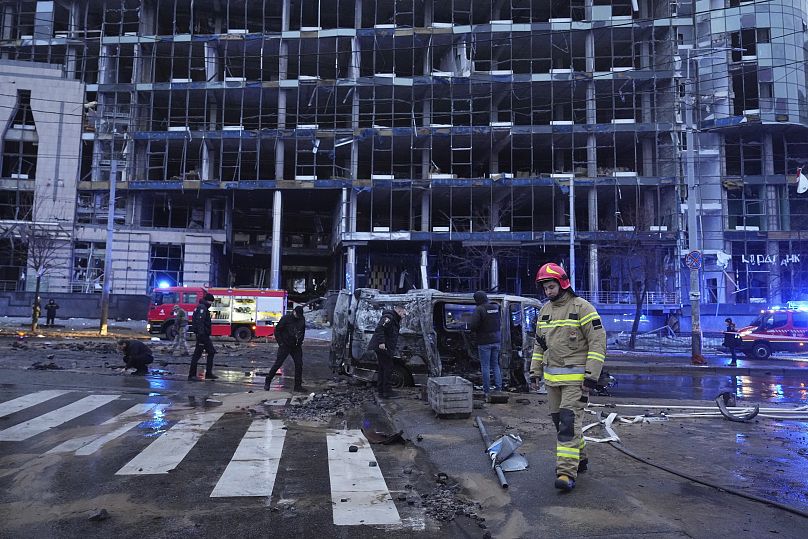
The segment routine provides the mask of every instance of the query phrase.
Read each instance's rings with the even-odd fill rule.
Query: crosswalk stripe
[[[87,436],[70,439],[51,449],[46,454],[68,453],[73,452],[77,455],[81,456],[93,454],[107,443],[124,434],[139,424],[142,420],[128,422],[114,430],[101,435],[96,434]],[[141,403],[135,405],[118,415],[109,419],[101,424],[102,426],[118,424],[123,420],[142,415],[154,410],[155,414],[161,413],[168,406],[167,404],[145,403]]]
[[[0,404],[0,418],[22,410],[31,407],[69,392],[64,390],[47,390],[25,395]]]
[[[231,460],[210,496],[212,497],[271,496],[277,473],[286,433],[281,420],[256,419],[251,424],[241,441]]]
[[[382,525],[401,524],[401,520],[369,443],[360,430],[345,430],[328,433],[327,439],[329,471],[333,511],[333,521],[335,525]],[[352,454],[349,450],[352,444],[359,449]]]
[[[178,465],[192,449],[202,435],[222,416],[225,412],[201,412],[193,414],[189,417],[179,422],[158,438],[118,471],[115,475],[146,475],[167,473]]]
[[[80,400],[58,409],[4,430],[0,432],[0,441],[22,441],[83,415],[118,398],[121,395],[90,395]]]

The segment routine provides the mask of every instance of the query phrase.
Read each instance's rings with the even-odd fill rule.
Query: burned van
[[[425,383],[428,376],[460,375],[474,379],[480,377],[480,365],[474,333],[469,331],[467,326],[475,307],[472,294],[445,293],[435,290],[414,290],[405,294],[385,294],[373,289],[358,289],[352,294],[344,290],[339,293],[334,313],[330,357],[332,368],[370,382],[376,379],[377,366],[373,354],[364,354],[383,311],[402,304],[408,311],[402,320],[398,347],[394,354],[393,385],[397,387]],[[503,381],[512,387],[527,387],[526,372],[532,352],[536,321],[541,302],[536,299],[502,294],[488,294],[489,300],[501,306],[501,347],[500,364],[503,370]]]

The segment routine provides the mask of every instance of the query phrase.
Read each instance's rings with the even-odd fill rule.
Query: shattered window
[[[444,329],[458,331],[466,330],[468,323],[472,316],[476,305],[460,304],[454,304],[448,303],[444,305]]]

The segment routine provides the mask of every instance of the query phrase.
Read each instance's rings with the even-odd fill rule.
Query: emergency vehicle
[[[266,337],[274,335],[274,327],[286,310],[288,293],[284,290],[274,290],[238,288],[167,287],[154,289],[148,314],[147,332],[155,334],[164,334],[167,339],[174,339],[176,331],[173,307],[178,305],[188,313],[189,333],[192,329],[191,318],[194,310],[206,292],[211,293],[215,299],[209,310],[212,321],[211,336],[231,336],[240,342],[247,342],[254,337]]]
[[[772,309],[761,311],[761,315],[749,325],[737,331],[740,342],[740,348],[748,357],[758,359],[767,359],[775,352],[779,351],[798,352],[808,352],[808,305],[803,302],[788,302],[786,308],[777,307]]]

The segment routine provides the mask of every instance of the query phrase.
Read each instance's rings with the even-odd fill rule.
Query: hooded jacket
[[[547,386],[574,385],[583,385],[590,388],[594,388],[603,368],[606,351],[606,333],[599,315],[593,306],[587,301],[567,291],[557,301],[549,301],[540,309],[536,331],[536,341],[533,352],[530,371],[532,377],[544,377]],[[542,341],[546,346],[546,350],[541,346]]]
[[[203,299],[197,306],[192,315],[192,324],[195,335],[196,334],[197,338],[202,337],[202,338],[211,336],[211,327],[212,323],[209,308],[209,304]]]
[[[384,311],[374,331],[374,333],[368,345],[368,350],[378,352],[380,344],[384,343],[386,352],[391,356],[395,354],[400,328],[401,317],[393,309]]]
[[[292,314],[284,315],[279,321],[275,327],[274,336],[278,344],[292,348],[301,347],[305,337],[305,320],[302,307],[298,306],[293,310],[300,315],[298,319]]]
[[[500,332],[501,322],[500,305],[488,301],[487,295],[481,291],[476,291],[473,296],[477,305],[468,324],[468,329],[476,333],[476,340],[478,345],[495,344],[501,342]]]

